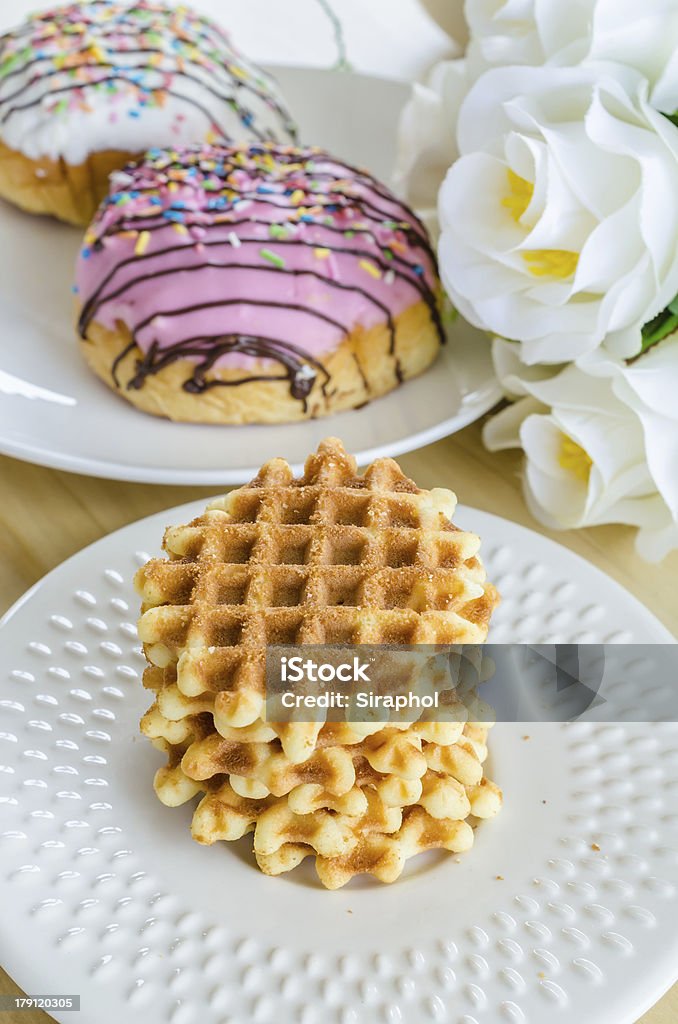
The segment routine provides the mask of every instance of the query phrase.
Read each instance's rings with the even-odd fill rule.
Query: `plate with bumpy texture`
[[[182,485],[229,485],[249,481],[274,448],[299,470],[307,453],[326,435],[341,436],[363,466],[379,456],[396,456],[458,431],[487,412],[500,398],[487,338],[459,319],[448,328],[448,342],[427,372],[364,407],[317,420],[280,425],[227,426],[174,423],[138,411],[92,375],[78,351],[72,288],[82,232],[47,219],[32,217],[0,201],[0,232],[6,243],[0,251],[0,307],[3,311],[4,335],[14,343],[5,345],[0,362],[0,452],[34,463],[105,478]],[[363,167],[388,183],[395,160],[397,120],[410,92],[405,84],[342,72],[281,68],[273,71],[300,125],[300,138]]]
[[[187,522],[204,507],[195,503],[134,524],[79,553],[34,587],[3,619],[0,756],[3,769],[0,869],[4,898],[0,929],[4,965],[27,992],[80,993],[87,1024],[193,1024],[369,1024],[373,1023],[534,1024],[553,1018],[563,1023],[630,1024],[675,980],[678,957],[678,725],[498,724],[493,731],[489,769],[506,794],[504,810],[495,821],[479,827],[468,855],[422,855],[393,886],[356,882],[333,894],[322,889],[310,870],[270,879],[256,871],[249,841],[203,848],[190,840],[191,805],[169,811],[156,800],[151,780],[163,757],[139,735],[138,720],[149,702],[139,680],[144,666],[134,624],[139,609],[131,577],[155,549],[166,524]],[[560,642],[671,642],[671,637],[646,609],[609,578],[551,541],[489,514],[460,508],[457,524],[481,533],[488,574],[504,594],[489,639]]]

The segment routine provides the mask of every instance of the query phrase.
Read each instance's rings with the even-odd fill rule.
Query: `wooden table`
[[[0,608],[5,609],[44,574],[84,546],[137,519],[172,506],[215,493],[215,488],[187,488],[118,483],[72,475],[26,464],[0,457],[0,566]],[[637,596],[672,631],[678,634],[678,553],[659,566],[648,566],[635,555],[631,528],[602,527],[566,534],[550,534],[537,526],[525,508],[519,485],[519,457],[514,453],[491,455],[482,448],[479,425],[473,425],[460,433],[400,459],[401,466],[423,487],[448,486],[456,491],[462,503],[490,511],[550,536],[601,568]],[[643,1024],[674,1024],[678,1018],[678,984],[642,1020]],[[41,1012],[0,1013],[0,1024],[46,1024],[51,1018]],[[0,970],[0,993],[20,993],[18,987]]]

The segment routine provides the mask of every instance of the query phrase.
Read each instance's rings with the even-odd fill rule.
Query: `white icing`
[[[209,33],[209,48],[219,53],[220,62],[238,66],[238,78],[224,66],[212,70],[191,62],[187,69],[193,79],[179,74],[170,83],[166,72],[176,73],[178,69],[172,36],[164,29],[162,62],[158,68],[148,67],[149,54],[107,53],[117,69],[140,70],[144,89],[165,93],[163,106],[140,106],[138,88],[128,81],[115,80],[112,91],[83,80],[81,94],[57,92],[73,83],[72,71],[55,69],[53,47],[44,59],[27,59],[8,77],[0,77],[0,137],[7,146],[35,160],[64,158],[71,165],[83,163],[90,153],[110,149],[139,153],[151,147],[171,147],[226,138],[241,141],[265,138],[291,142],[290,120],[274,80],[233,50],[214,27],[202,20],[197,25]],[[95,24],[85,36],[75,36],[71,51],[93,44],[105,52],[107,39]],[[0,40],[0,73],[9,51],[23,48],[30,37],[22,25],[20,44],[13,40],[11,34]],[[248,127],[227,101],[213,94],[214,88],[226,98],[235,96],[252,117],[252,127]],[[111,71],[95,64],[84,73],[103,76]],[[80,5],[82,10],[92,12],[112,5],[96,3]],[[254,89],[272,98],[285,113],[273,108]],[[61,98],[68,103],[68,109],[55,112],[54,108]],[[122,3],[113,6],[122,10],[136,4]],[[200,49],[201,41],[196,38],[195,45]]]

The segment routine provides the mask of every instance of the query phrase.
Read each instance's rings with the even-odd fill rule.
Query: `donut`
[[[443,342],[440,307],[441,291],[435,257],[426,232],[414,213],[373,177],[316,148],[257,144],[148,151],[143,161],[112,176],[112,188],[85,237],[77,267],[76,288],[82,354],[98,376],[139,409],[178,421],[224,423],[286,422],[306,419],[360,406],[430,366]]]
[[[172,8],[150,0],[96,0],[88,3],[74,3],[29,17],[19,28],[0,37],[0,195],[29,212],[52,215],[70,223],[87,226],[107,192],[109,174],[142,155],[151,146],[165,147],[207,142],[262,141],[294,142],[295,128],[274,81],[237,52],[219,25],[184,6]]]

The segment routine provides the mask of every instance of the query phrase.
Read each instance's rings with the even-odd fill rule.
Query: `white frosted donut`
[[[166,147],[200,143],[295,141],[295,128],[274,80],[238,53],[219,25],[184,6],[170,7],[152,0],[95,0],[58,7],[34,16],[0,38],[0,195],[31,212],[52,214],[73,223],[87,224],[107,190],[108,175],[153,146]]]
[[[91,152],[109,149],[140,153],[151,147],[232,140],[291,140],[295,132],[291,120],[272,79],[241,56],[218,25],[187,7],[171,8],[151,0],[112,2],[98,0],[88,3],[75,3],[36,15],[0,39],[0,137],[7,146],[32,158],[64,158],[69,164],[81,164]]]

